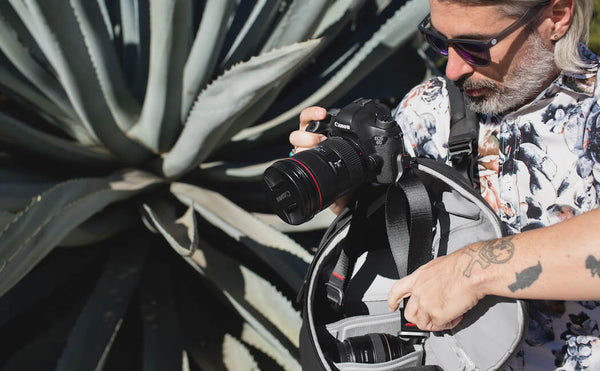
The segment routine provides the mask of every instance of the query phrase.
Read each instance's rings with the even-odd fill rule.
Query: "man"
[[[410,297],[405,311],[407,319],[425,330],[441,330],[456,327],[464,314],[487,294],[530,300],[530,320],[528,333],[523,349],[510,365],[514,369],[600,369],[600,209],[596,209],[600,201],[600,93],[598,75],[598,58],[579,42],[586,38],[593,8],[592,0],[429,0],[431,14],[418,27],[431,46],[448,56],[446,76],[464,90],[472,110],[477,111],[480,122],[479,153],[476,166],[476,185],[498,214],[510,236],[505,238],[473,244],[447,256],[435,259],[395,284],[388,297],[389,310],[395,310],[403,298]],[[414,88],[397,107],[395,117],[402,129],[409,153],[448,162],[449,103],[444,79],[434,78]],[[324,108],[312,107],[302,111],[299,130],[290,134],[290,141],[297,150],[309,148],[326,138],[303,131],[311,120],[324,119]],[[332,208],[339,211],[345,200],[340,200]]]

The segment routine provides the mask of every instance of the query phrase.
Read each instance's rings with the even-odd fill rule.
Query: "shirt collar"
[[[593,96],[596,85],[596,77],[598,69],[599,58],[582,43],[579,44],[579,53],[583,61],[589,65],[583,72],[575,73],[574,72],[562,71],[554,81],[546,92],[545,96],[555,95],[559,90],[564,89],[579,94],[583,94],[589,96]]]
[[[581,42],[579,46],[579,53],[582,60],[589,65],[582,72],[576,73],[563,70],[554,81],[531,102],[519,108],[515,111],[488,116],[489,115],[482,115],[484,121],[494,121],[499,122],[506,117],[515,115],[531,108],[543,100],[552,98],[562,91],[567,91],[577,95],[583,95],[587,97],[593,97],[595,92],[598,68],[600,62],[600,58],[591,51]]]

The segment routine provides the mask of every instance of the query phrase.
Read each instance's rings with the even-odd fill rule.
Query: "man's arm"
[[[554,225],[499,239],[481,242],[469,245],[449,255],[435,259],[404,278],[395,283],[388,297],[389,310],[396,310],[401,299],[410,296],[405,312],[406,319],[422,329],[435,331],[452,328],[458,324],[463,314],[473,307],[486,295],[494,295],[524,299],[574,300],[600,300],[600,209],[596,209]]]

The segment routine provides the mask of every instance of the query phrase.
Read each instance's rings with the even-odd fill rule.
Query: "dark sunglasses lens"
[[[440,53],[444,55],[448,55],[448,46],[445,40],[434,34],[429,32],[424,32],[424,35],[427,42],[436,50]]]
[[[476,65],[484,66],[490,64],[488,49],[484,45],[473,43],[465,42],[461,41],[453,44],[456,50],[461,56],[464,59],[471,64]]]

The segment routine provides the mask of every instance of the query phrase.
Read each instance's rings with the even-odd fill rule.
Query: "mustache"
[[[494,92],[501,92],[497,84],[491,81],[487,80],[482,80],[476,81],[469,77],[458,80],[454,82],[459,89],[464,90],[489,89]]]

